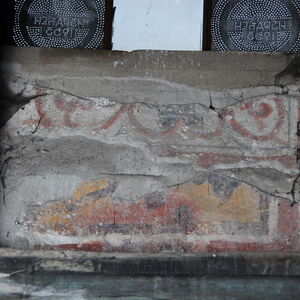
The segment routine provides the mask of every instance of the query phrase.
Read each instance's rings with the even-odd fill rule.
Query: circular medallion
[[[104,36],[104,26],[105,6],[103,0],[17,0],[15,4],[14,33],[14,40],[17,46],[31,46],[61,48],[90,48],[94,49],[99,47]]]
[[[300,0],[218,0],[214,8],[212,22],[212,39],[216,50],[225,51],[254,51],[277,52],[299,52],[300,48]]]

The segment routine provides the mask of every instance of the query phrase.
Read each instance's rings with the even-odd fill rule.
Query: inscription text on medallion
[[[57,37],[62,38],[64,37],[68,39],[77,39],[79,31],[78,29],[87,29],[90,22],[91,16],[83,17],[55,17],[40,15],[34,15],[30,17],[31,23],[28,28],[34,29],[41,33],[42,37]]]
[[[252,42],[255,41],[263,41],[267,42],[274,41],[278,41],[285,37],[286,33],[292,31],[292,20],[228,20],[227,26],[228,32],[237,33],[242,34],[244,40]]]

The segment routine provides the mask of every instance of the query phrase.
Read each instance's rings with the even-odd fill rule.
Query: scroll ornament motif
[[[104,113],[104,108],[100,114],[96,107],[96,103],[84,101],[75,98],[71,100],[65,100],[62,98],[55,98],[50,100],[50,102],[42,102],[40,98],[35,101],[35,106],[38,119],[28,119],[23,121],[23,124],[30,124],[35,125],[39,123],[41,127],[48,129],[60,126],[73,129],[85,126],[96,134],[108,130],[116,123],[125,118],[130,125],[132,130],[137,133],[146,137],[157,138],[176,134],[182,132],[186,135],[194,139],[205,140],[212,140],[223,135],[227,132],[232,132],[232,136],[237,135],[244,139],[263,142],[267,141],[271,141],[279,145],[286,145],[287,141],[283,139],[282,131],[288,122],[286,102],[280,98],[265,97],[246,101],[239,105],[215,112],[211,112],[209,109],[202,106],[192,105],[184,106],[176,105],[165,108],[147,108],[140,104],[120,104]],[[94,117],[86,117],[84,122],[77,116],[81,112]],[[149,119],[147,123],[145,120],[145,116]],[[51,106],[50,110],[46,107]],[[208,126],[208,118],[210,122]]]

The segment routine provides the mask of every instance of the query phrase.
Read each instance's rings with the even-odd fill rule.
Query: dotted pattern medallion
[[[15,0],[15,9],[13,33],[14,40],[17,46],[32,46],[58,48],[88,48],[95,49],[99,47],[104,37],[105,4],[103,0]]]
[[[212,33],[213,49],[221,51],[242,51],[283,52],[300,53],[300,0],[215,0],[214,5],[212,19]]]

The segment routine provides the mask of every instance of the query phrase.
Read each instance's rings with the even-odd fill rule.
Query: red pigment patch
[[[218,241],[210,241],[206,248],[207,252],[236,252],[234,251],[241,252],[264,252],[285,251],[290,251],[291,247],[288,245],[284,243],[276,242],[278,243],[265,243],[267,244],[252,242],[240,243],[240,242]]]
[[[291,206],[291,202],[287,200],[283,199],[278,206],[278,233],[286,237],[291,237],[298,231],[299,225],[299,205],[297,204]]]

